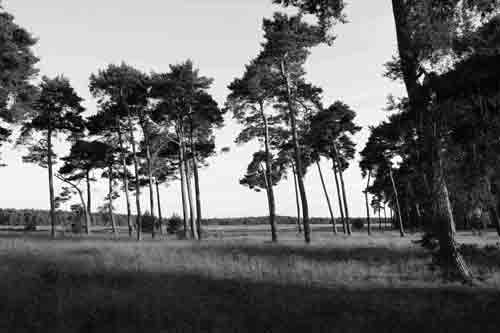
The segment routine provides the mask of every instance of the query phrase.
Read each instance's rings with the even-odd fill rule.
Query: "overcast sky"
[[[192,59],[202,74],[215,79],[211,92],[222,107],[228,93],[227,86],[234,78],[242,75],[246,63],[258,54],[262,40],[262,20],[282,8],[271,5],[271,0],[141,0],[93,0],[79,1],[57,0],[3,0],[4,8],[14,15],[17,23],[31,31],[39,40],[35,50],[41,61],[38,66],[42,75],[64,74],[83,98],[89,113],[95,112],[96,106],[88,90],[88,79],[90,75],[112,63],[126,62],[145,71],[168,71],[168,65]],[[390,0],[350,0],[346,12],[350,23],[335,28],[338,38],[333,47],[320,47],[313,50],[307,65],[308,80],[324,89],[324,101],[327,105],[339,99],[350,105],[358,114],[357,122],[365,128],[355,139],[359,150],[363,148],[368,134],[367,126],[379,123],[386,115],[383,111],[388,93],[402,95],[402,87],[383,78],[383,64],[395,54],[396,46],[394,26]],[[209,166],[201,172],[202,208],[206,217],[253,216],[268,214],[265,192],[256,193],[238,184],[253,154],[259,147],[255,144],[237,146],[233,143],[240,127],[228,116],[225,128],[217,132],[217,148],[231,146],[231,152],[212,158]],[[2,155],[8,166],[0,170],[0,205],[4,208],[32,208],[49,209],[47,171],[39,167],[21,163],[22,151],[14,151],[7,144],[2,150]],[[365,216],[363,189],[365,185],[356,160],[345,174],[351,216]],[[316,169],[312,167],[306,177],[306,186],[312,216],[327,216],[328,212]],[[295,198],[293,188],[293,177],[276,187],[277,213],[283,215],[295,215]],[[179,182],[173,182],[162,190],[162,207],[167,216],[180,210]],[[330,163],[322,162],[330,194],[334,195],[334,182]],[[105,184],[97,184],[93,202],[94,207],[101,205],[106,192]],[[117,204],[120,211],[124,212],[124,198],[119,198]],[[338,216],[337,199],[333,197],[334,211]],[[57,148],[62,149],[66,146],[61,143]]]

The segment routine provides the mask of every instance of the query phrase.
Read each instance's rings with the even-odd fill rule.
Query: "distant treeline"
[[[50,226],[50,213],[48,210],[30,209],[0,209],[0,225],[5,226],[25,226],[29,225],[42,226]],[[259,217],[218,218],[203,219],[203,225],[207,226],[216,225],[267,225],[269,222],[269,218],[265,216]],[[56,217],[60,225],[69,224],[82,219],[82,216],[77,216],[74,212],[66,211],[57,211]],[[109,215],[104,213],[94,213],[92,216],[94,226],[110,226]],[[293,225],[297,224],[297,217],[277,216],[277,223],[283,225]],[[118,225],[123,227],[127,226],[127,216],[122,214],[116,214],[115,218]],[[311,218],[311,224],[330,224],[330,218]],[[366,222],[366,218],[351,218],[353,225],[361,225]],[[335,223],[341,224],[340,218]],[[378,220],[373,222],[378,224]]]

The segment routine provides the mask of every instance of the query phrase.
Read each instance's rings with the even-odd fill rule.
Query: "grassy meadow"
[[[403,239],[393,232],[376,233],[371,238],[359,232],[352,237],[335,236],[317,226],[313,245],[306,246],[292,229],[283,231],[280,244],[269,244],[264,230],[242,229],[224,233],[220,228],[211,228],[208,239],[200,243],[166,238],[136,243],[122,235],[116,240],[104,232],[89,237],[64,235],[54,242],[44,233],[0,232],[0,332],[319,332],[497,332],[500,327],[500,255],[497,236],[491,232],[476,237],[469,233],[461,233],[459,239],[463,243],[479,245],[466,247],[464,253],[480,283],[477,287],[470,287],[443,280],[438,270],[432,268],[430,255],[414,242],[420,236],[415,234]]]

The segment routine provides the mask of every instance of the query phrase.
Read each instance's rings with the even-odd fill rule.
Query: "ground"
[[[46,233],[0,232],[0,332],[308,332],[497,332],[500,327],[500,263],[499,237],[492,233],[475,236],[469,233],[460,233],[459,240],[464,243],[479,245],[466,247],[465,256],[479,282],[475,288],[443,280],[439,270],[432,268],[430,255],[415,242],[421,235],[415,234],[403,239],[393,232],[377,232],[369,238],[364,232],[357,232],[353,237],[335,236],[325,227],[315,228],[312,245],[305,246],[293,228],[282,231],[280,244],[271,244],[265,231],[242,227],[224,231],[213,227],[208,233],[208,239],[200,243],[165,238],[138,243],[121,234],[117,240],[103,231],[90,237],[63,235],[53,242]]]

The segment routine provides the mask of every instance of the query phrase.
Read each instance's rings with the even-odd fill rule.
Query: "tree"
[[[136,131],[135,123],[137,119],[147,106],[148,102],[147,98],[148,82],[146,75],[134,68],[124,63],[120,65],[110,65],[104,70],[100,70],[97,75],[92,74],[90,78],[90,90],[94,97],[99,98],[99,103],[110,103],[121,111],[117,115],[117,121],[122,119],[126,121],[125,126],[128,132],[130,144],[132,148],[132,154],[135,176],[135,190],[137,218],[136,217],[137,235],[138,242],[142,238],[140,194],[139,173],[139,162],[137,154]]]
[[[0,54],[0,92],[0,120],[7,123],[18,122],[36,96],[37,92],[35,87],[31,83],[36,76],[38,72],[34,67],[39,60],[33,53],[32,49],[37,41],[29,32],[15,23],[13,16],[3,10],[0,3],[0,39],[1,43]],[[10,137],[12,131],[7,127],[0,124],[0,145]]]
[[[53,146],[52,141],[54,137],[61,133],[71,134],[69,136],[76,137],[82,134],[85,128],[85,125],[81,115],[84,109],[81,104],[82,100],[76,93],[67,79],[62,76],[59,76],[53,79],[47,77],[43,77],[39,87],[41,93],[33,104],[33,108],[27,115],[22,127],[20,141],[27,145],[33,145],[33,134],[36,132],[42,133],[46,141],[46,150],[45,154],[38,154],[39,158],[45,158],[46,160],[41,161],[42,165],[46,165],[48,169],[51,224],[51,235],[55,238],[55,208],[53,178]]]
[[[257,59],[262,62],[267,64],[276,76],[278,88],[282,99],[286,105],[287,117],[290,123],[296,168],[298,175],[298,183],[302,205],[305,243],[310,243],[309,212],[304,181],[304,169],[302,165],[301,149],[299,141],[297,119],[298,115],[298,87],[305,82],[303,78],[305,74],[303,67],[308,56],[311,48],[326,41],[326,37],[321,28],[304,22],[301,16],[293,16],[289,17],[283,14],[276,13],[272,20],[265,19],[263,25],[265,42],[261,53]]]
[[[107,144],[97,141],[88,141],[78,140],[73,145],[68,156],[62,158],[64,164],[60,169],[58,173],[66,179],[76,180],[85,179],[87,191],[87,210],[89,217],[88,223],[92,221],[91,190],[91,181],[95,179],[91,178],[91,173],[94,169],[107,168],[110,162],[110,154],[112,154],[112,148]],[[85,228],[88,235],[91,227],[89,223]]]
[[[349,221],[349,213],[344,181],[343,172],[349,165],[349,161],[354,158],[355,150],[355,144],[350,137],[358,132],[362,129],[353,122],[357,114],[347,105],[339,101],[337,101],[328,108],[322,110],[313,116],[310,121],[310,129],[306,136],[308,144],[318,155],[322,155],[332,160],[333,167],[339,201],[339,207],[343,221],[345,216],[344,232],[351,234],[351,229]],[[337,178],[340,178],[340,188]],[[343,203],[339,199],[343,198]]]
[[[258,170],[253,170],[258,157],[264,157],[265,168],[266,174],[264,175],[267,195],[269,210],[269,222],[271,227],[272,239],[273,243],[277,241],[276,214],[276,208],[275,197],[273,187],[276,183],[273,179],[273,170],[271,148],[270,126],[276,125],[280,118],[265,111],[267,106],[275,100],[276,96],[275,89],[276,81],[272,74],[269,66],[264,63],[260,63],[254,60],[246,67],[246,71],[241,79],[235,79],[228,87],[231,92],[226,103],[226,107],[232,110],[235,119],[244,126],[243,130],[237,140],[237,143],[247,142],[253,139],[257,139],[262,142],[264,146],[264,150],[263,154],[258,153],[254,154],[253,160],[250,164],[247,172],[248,184],[251,187],[258,185],[254,182],[259,182],[258,175],[256,179],[248,178],[249,174],[260,171]]]

